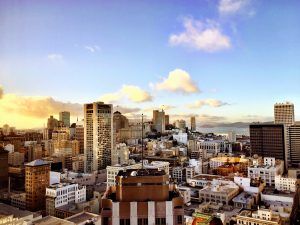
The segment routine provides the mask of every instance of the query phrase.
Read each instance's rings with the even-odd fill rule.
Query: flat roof
[[[82,213],[77,214],[67,218],[64,220],[67,220],[76,224],[78,224],[86,221],[95,219],[100,217],[100,215],[90,213],[86,212],[82,212]]]

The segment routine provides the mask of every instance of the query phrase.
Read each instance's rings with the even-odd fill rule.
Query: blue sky
[[[151,109],[165,104],[166,111],[172,115],[174,119],[196,113],[202,123],[268,120],[272,119],[274,102],[291,101],[296,105],[296,115],[300,115],[300,94],[299,90],[300,78],[300,25],[300,2],[296,0],[285,1],[281,0],[264,1],[254,0],[197,0],[143,1],[139,0],[121,1],[26,1],[2,0],[0,4],[0,83],[4,93],[0,101],[0,124],[9,123],[19,127],[42,126],[48,114],[56,114],[62,108],[72,111],[74,117],[81,116],[81,106],[69,102],[81,104],[101,99],[123,107],[124,112],[133,117],[143,112],[150,116]],[[38,106],[41,102],[50,106],[44,107]],[[175,77],[180,80],[176,87]],[[191,91],[188,87],[196,88]]]

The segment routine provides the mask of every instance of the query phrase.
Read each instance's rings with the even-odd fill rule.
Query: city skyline
[[[58,4],[51,1],[36,2],[30,1],[0,1],[0,8],[0,62],[0,124],[8,124],[22,128],[42,128],[48,117],[53,114],[58,118],[58,113],[65,110],[71,112],[71,123],[78,117],[83,119],[83,104],[101,100],[112,105],[131,119],[143,113],[150,119],[153,109],[164,107],[171,121],[182,117],[189,122],[190,115],[197,115],[197,124],[266,121],[273,121],[273,105],[277,102],[289,101],[295,104],[296,121],[300,119],[300,94],[298,90],[300,68],[298,64],[300,45],[297,39],[300,34],[300,29],[297,23],[300,19],[298,11],[300,2],[292,0],[287,4],[279,0],[274,1],[270,4],[256,0],[207,0],[205,1],[153,1],[149,2],[145,1],[93,1],[89,4],[81,0],[73,4],[62,0]]]

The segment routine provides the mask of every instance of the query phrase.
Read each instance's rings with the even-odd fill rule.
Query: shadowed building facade
[[[184,213],[183,208],[184,203],[182,198],[174,186],[169,184],[169,176],[163,171],[152,169],[144,169],[136,170],[133,169],[125,171],[120,171],[116,179],[116,186],[110,187],[102,198],[101,205],[101,209],[102,225],[125,225],[130,224],[141,225],[156,224],[160,225],[167,224],[172,225],[174,224],[179,225],[184,223],[183,218]]]
[[[36,211],[45,209],[45,201],[46,187],[49,186],[50,182],[50,164],[42,160],[38,159],[26,164],[25,165],[25,182],[26,202],[26,206],[27,210],[32,211]]]
[[[287,155],[285,141],[285,126],[282,124],[251,124],[250,127],[250,138],[252,155],[256,154],[263,157],[269,157],[271,156],[276,158],[277,159],[284,160],[286,166],[287,164]]]

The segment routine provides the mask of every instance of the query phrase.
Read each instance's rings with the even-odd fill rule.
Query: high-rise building
[[[158,132],[163,133],[165,132],[165,114],[164,110],[160,111],[158,110],[153,110],[153,125],[154,129]]]
[[[80,123],[77,122],[76,124],[75,133],[75,139],[79,141],[79,147],[80,151],[79,149],[80,154],[84,154],[84,125]]]
[[[169,115],[165,115],[165,125],[169,125],[170,123],[169,119]]]
[[[65,127],[70,127],[70,112],[64,111],[63,112],[59,112],[59,121],[62,121]]]
[[[181,129],[179,130],[185,131],[186,129],[186,121],[184,120],[176,120],[174,124],[176,128]]]
[[[197,117],[193,116],[191,118],[191,131],[196,131],[196,118]]]
[[[288,126],[292,125],[295,121],[294,112],[294,104],[292,103],[286,102],[288,103],[276,103],[274,106],[274,112],[275,124],[284,124]]]
[[[286,145],[285,144],[285,128],[283,124],[251,124],[250,127],[250,133],[251,151],[252,155],[257,154],[263,157],[267,157],[271,156],[276,158],[277,159],[284,160],[286,166],[287,161],[287,157],[285,149]]]
[[[105,104],[102,102],[96,102],[92,103],[86,104],[84,106],[84,149],[86,160],[86,171],[89,172],[105,169],[107,166],[111,165],[111,152],[113,148],[113,106],[110,104]]]
[[[8,154],[9,152],[5,150],[1,147],[0,148],[0,189],[3,188],[7,188],[8,186]]]
[[[48,119],[47,122],[47,127],[46,132],[48,133],[43,135],[46,137],[48,138],[46,139],[52,139],[52,133],[55,128],[58,127],[58,120],[56,119],[51,115]]]
[[[124,171],[121,170],[116,178],[116,186],[109,187],[102,200],[101,208],[102,225],[113,225],[138,224],[142,225],[155,224],[162,224],[177,225],[184,224],[184,212],[183,208],[184,202],[180,194],[175,187],[175,185],[169,184],[169,177],[164,171],[160,171],[156,169],[131,169]]]
[[[114,112],[113,117],[113,122],[114,132],[118,132],[120,130],[118,129],[127,128],[129,127],[129,122],[126,116],[122,115],[119,111],[115,111],[117,112]]]
[[[284,124],[285,126],[285,136],[286,152],[287,158],[289,163],[290,163],[291,151],[289,132],[289,126],[293,125],[295,123],[294,108],[294,104],[289,102],[285,102],[287,103],[276,103],[274,106],[274,123],[277,124]]]
[[[293,126],[292,124],[288,129],[289,133],[289,137],[290,155],[290,164],[292,164],[292,166],[300,166],[300,122],[296,122]]]
[[[26,203],[26,208],[31,211],[36,211],[45,209],[45,200],[46,188],[50,183],[50,164],[42,160],[38,159],[26,164],[25,165],[25,181]]]

